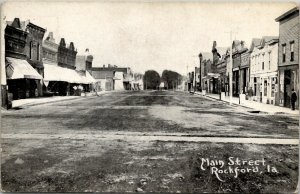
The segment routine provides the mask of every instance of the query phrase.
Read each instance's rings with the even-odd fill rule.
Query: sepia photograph
[[[119,0],[109,1],[83,0],[37,1],[10,0],[0,2],[1,21],[1,126],[1,178],[0,193],[63,193],[67,192],[88,193],[299,193],[299,81],[300,29],[299,2],[277,1],[207,1]]]

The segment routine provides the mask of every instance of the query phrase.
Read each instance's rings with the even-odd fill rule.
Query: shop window
[[[272,79],[271,92],[271,97],[275,97],[275,85],[277,81],[276,77],[273,77]]]
[[[258,95],[257,94],[257,80],[255,76],[254,78],[254,96]]]
[[[264,80],[264,96],[267,96],[267,80]]]

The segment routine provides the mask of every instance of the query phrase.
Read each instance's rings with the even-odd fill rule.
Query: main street
[[[298,173],[298,128],[299,124],[296,116],[284,115],[272,115],[261,113],[255,113],[250,109],[239,106],[231,106],[223,102],[182,92],[164,91],[126,91],[107,93],[99,96],[83,97],[62,101],[21,107],[13,110],[2,112],[2,142],[1,173],[2,190],[12,192],[61,192],[65,191],[72,192],[100,192],[144,191],[167,192],[270,192],[275,189],[279,192],[288,192],[296,190]],[[216,166],[220,171],[214,171]],[[249,169],[245,173],[243,168]],[[234,165],[229,164],[234,160]]]

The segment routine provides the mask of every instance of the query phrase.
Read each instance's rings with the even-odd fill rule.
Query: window
[[[264,53],[262,56],[262,70],[264,70]]]
[[[40,44],[38,44],[37,47],[37,60],[40,60]]]
[[[272,83],[271,88],[272,86],[271,90],[272,88],[271,93],[271,97],[274,97],[275,95],[275,89],[276,91],[275,86],[277,79],[278,78],[274,77],[272,79]]]
[[[291,56],[290,61],[294,61],[294,42],[291,42],[290,45]]]
[[[285,62],[286,60],[286,45],[282,45],[282,62]]]
[[[269,71],[271,67],[271,50],[268,54],[268,59]]]
[[[254,78],[254,96],[258,95],[257,94],[257,80],[255,76]]]
[[[33,44],[31,40],[30,44],[29,53],[29,58],[32,59],[32,52]]]
[[[264,80],[264,96],[267,96],[267,80]]]

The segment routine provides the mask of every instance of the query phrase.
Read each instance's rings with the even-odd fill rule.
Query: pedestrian
[[[295,110],[295,103],[297,100],[297,95],[295,91],[293,90],[295,89],[292,89],[291,100],[292,110]]]
[[[252,101],[253,91],[252,87],[250,87],[250,89],[248,91],[249,100]]]

